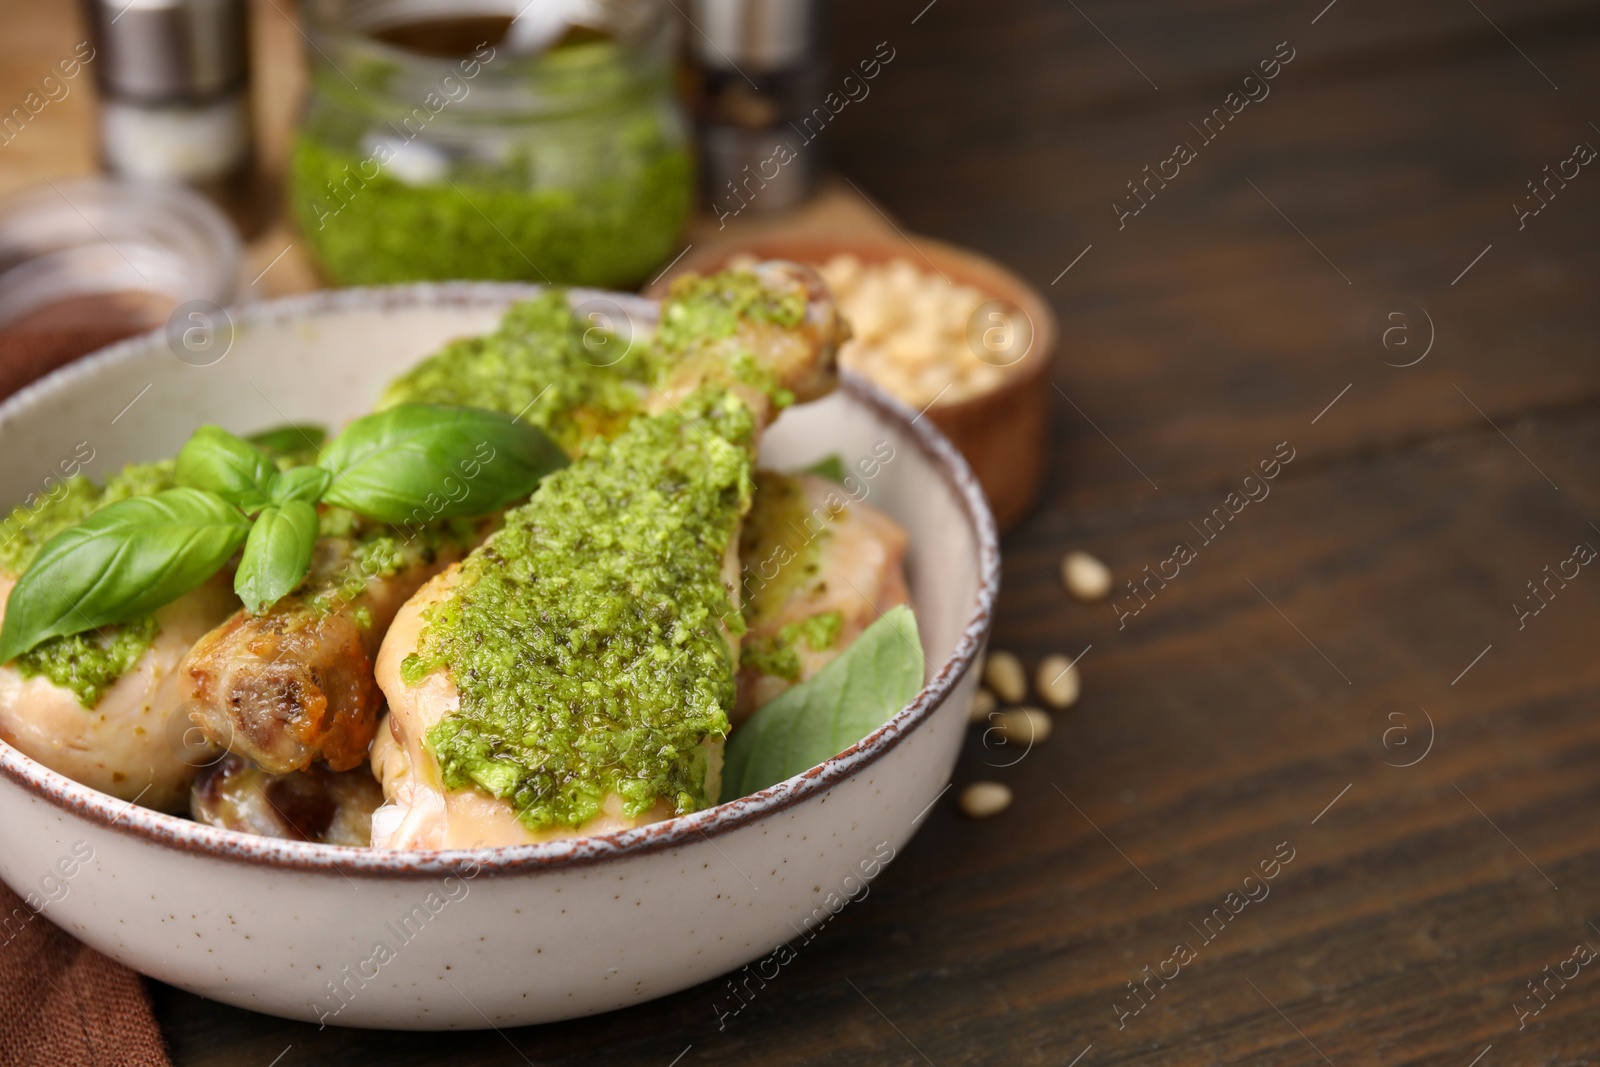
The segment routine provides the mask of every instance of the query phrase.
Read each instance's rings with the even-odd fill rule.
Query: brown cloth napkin
[[[73,939],[0,884],[0,1067],[171,1067],[141,977]],[[146,326],[138,318],[125,315],[115,304],[89,307],[84,297],[58,304],[54,314],[32,323],[33,329],[0,331],[0,398],[11,393],[65,362]]]
[[[4,1067],[171,1067],[141,977],[81,944],[32,909],[9,890],[0,885],[0,1032],[0,1064]]]

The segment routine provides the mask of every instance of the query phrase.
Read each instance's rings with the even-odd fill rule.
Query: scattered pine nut
[[[1035,707],[1020,707],[1001,712],[996,723],[1005,741],[1027,745],[1044,742],[1050,735],[1053,728],[1053,721],[1047,713]]]
[[[979,687],[974,695],[968,714],[968,723],[981,723],[987,721],[988,716],[998,708],[998,702],[995,696],[989,689]]]
[[[993,651],[988,656],[984,670],[984,679],[1000,699],[1008,703],[1018,703],[1027,696],[1027,679],[1020,660],[1012,653],[1004,651]]]
[[[1009,807],[1012,801],[1012,792],[1009,787],[1002,783],[990,781],[978,781],[967,786],[960,795],[959,804],[963,813],[969,817],[976,819],[988,818],[1000,814]]]
[[[1113,579],[1109,568],[1095,556],[1080,550],[1068,551],[1063,559],[1061,566],[1062,579],[1068,591],[1079,600],[1086,602],[1100,601],[1106,598],[1111,590]]]
[[[1039,666],[1035,679],[1037,691],[1047,704],[1056,709],[1065,709],[1076,703],[1080,694],[1080,677],[1074,662],[1064,655],[1048,656]]]

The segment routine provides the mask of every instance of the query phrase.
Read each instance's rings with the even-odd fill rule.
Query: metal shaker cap
[[[106,95],[156,101],[214,97],[245,81],[248,71],[248,0],[85,0],[93,42],[99,54],[93,64],[100,88]]]
[[[739,69],[750,73],[779,71],[791,68],[812,57],[819,47],[820,0],[693,0],[690,17],[694,24],[688,38],[701,65],[715,69]]]

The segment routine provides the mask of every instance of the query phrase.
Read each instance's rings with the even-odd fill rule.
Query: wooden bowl
[[[1035,503],[1043,472],[1048,404],[1045,382],[1059,333],[1054,313],[1041,295],[1011,272],[983,256],[921,236],[911,241],[807,234],[790,236],[772,235],[711,246],[687,256],[645,291],[650,296],[663,296],[674,278],[687,273],[706,273],[721,269],[736,256],[747,255],[762,259],[782,259],[819,266],[838,254],[851,254],[866,265],[905,259],[924,273],[932,271],[1016,306],[1033,327],[1032,344],[995,387],[976,396],[928,408],[927,415],[963,453],[982,484],[1001,530],[1008,528],[1024,517]]]

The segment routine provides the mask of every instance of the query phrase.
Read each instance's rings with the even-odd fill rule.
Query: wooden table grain
[[[1600,962],[1580,962],[1600,947],[1600,576],[1581,561],[1600,547],[1600,168],[1570,161],[1600,143],[1600,11],[1574,0],[1094,2],[892,0],[836,7],[830,38],[835,79],[887,41],[895,57],[818,140],[835,167],[914,232],[969,245],[1010,265],[1048,295],[1061,319],[1048,484],[1038,511],[1008,536],[995,644],[1034,664],[1050,653],[1082,654],[1083,699],[1022,759],[971,734],[954,781],[1003,780],[1017,799],[1001,818],[974,823],[946,796],[888,870],[738,1014],[719,1025],[720,982],[607,1016],[535,1028],[452,1035],[361,1032],[286,1023],[157,986],[157,1007],[177,1065],[613,1064],[661,1067],[733,1064],[1436,1064],[1460,1067],[1591,1062],[1600,1052]],[[1106,559],[1119,580],[1111,603],[1080,605],[1062,591],[1057,562],[1073,546]],[[1259,64],[1292,53],[1266,82]]]

